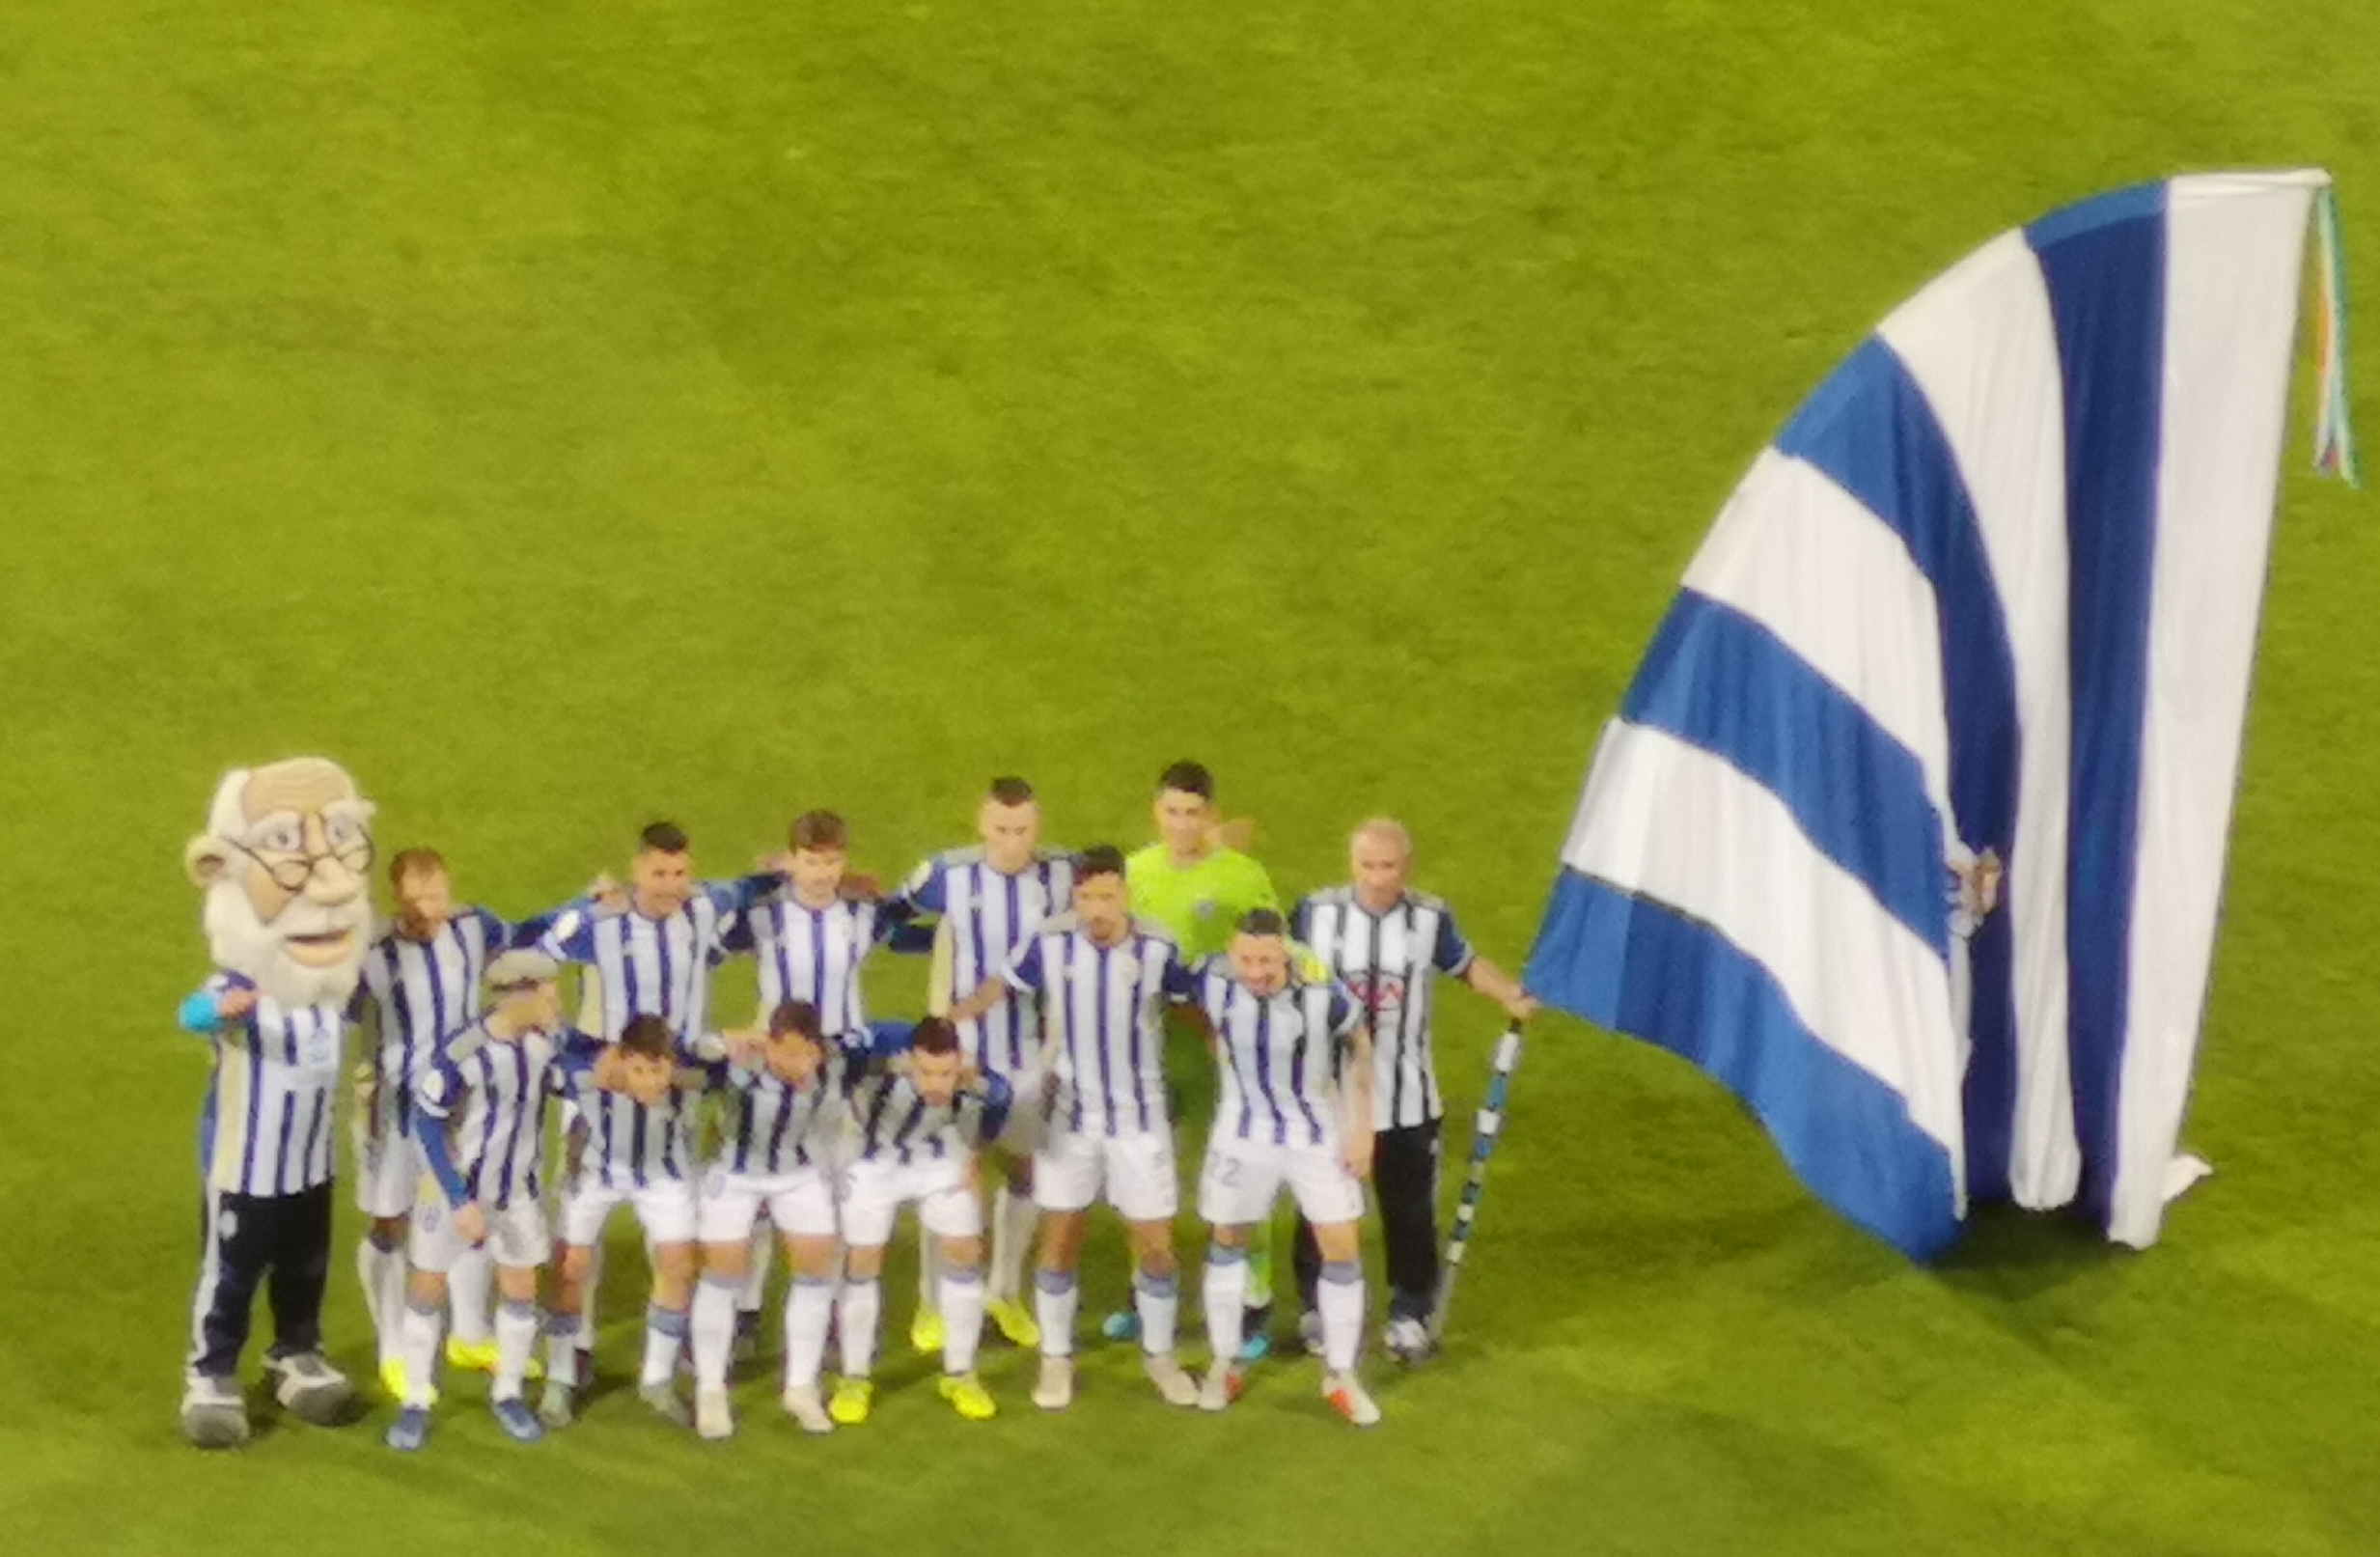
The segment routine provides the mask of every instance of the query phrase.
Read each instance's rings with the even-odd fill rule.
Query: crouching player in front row
[[[830,1432],[834,1424],[820,1402],[817,1385],[836,1288],[837,1226],[832,1154],[848,1115],[849,1080],[855,1069],[821,1034],[818,1009],[806,1001],[784,1001],[773,1007],[766,1034],[726,1034],[725,1082],[735,1101],[718,1157],[704,1175],[697,1219],[704,1265],[691,1314],[697,1430],[705,1438],[724,1438],[733,1432],[726,1376],[737,1322],[738,1298],[752,1268],[752,1238],[762,1209],[782,1237],[792,1273],[784,1314],[786,1363],[783,1406],[806,1432]]]
[[[558,1089],[576,1102],[589,1131],[575,1179],[567,1191],[562,1210],[564,1253],[548,1337],[548,1376],[539,1412],[547,1427],[568,1426],[574,1416],[575,1355],[595,1254],[612,1211],[624,1200],[631,1204],[650,1247],[652,1280],[638,1394],[650,1407],[675,1424],[685,1425],[691,1416],[674,1385],[674,1375],[688,1327],[687,1310],[695,1269],[696,1196],[689,1164],[695,1099],[707,1078],[679,1048],[665,1017],[649,1014],[631,1018],[612,1044],[574,1040],[563,1052]]]
[[[1322,1260],[1317,1294],[1324,1354],[1323,1397],[1358,1427],[1375,1424],[1381,1414],[1354,1374],[1365,1311],[1359,1235],[1373,1141],[1372,1057],[1361,1009],[1338,980],[1310,981],[1294,976],[1286,922],[1278,911],[1259,907],[1243,916],[1226,956],[1204,966],[1198,1000],[1214,1032],[1220,1073],[1218,1099],[1199,1189],[1199,1214],[1213,1230],[1203,1294],[1213,1358],[1199,1403],[1205,1410],[1223,1410],[1240,1391],[1240,1332],[1250,1234],[1264,1223],[1285,1182],[1315,1235]]]
[[[854,1157],[845,1171],[841,1215],[847,1264],[838,1309],[843,1373],[829,1407],[834,1421],[854,1426],[868,1417],[874,1393],[871,1377],[880,1321],[882,1264],[898,1209],[912,1201],[923,1225],[940,1240],[939,1306],[944,1321],[942,1394],[965,1419],[980,1420],[994,1416],[997,1406],[973,1371],[985,1308],[981,1203],[977,1190],[977,1152],[1001,1134],[1011,1103],[1010,1088],[1002,1077],[982,1074],[965,1063],[956,1031],[948,1019],[929,1015],[912,1028],[896,1022],[871,1025],[866,1075],[853,1087]]]
[[[416,1081],[412,1124],[433,1182],[417,1199],[409,1237],[410,1277],[399,1331],[404,1391],[400,1414],[385,1434],[390,1448],[420,1449],[429,1435],[442,1318],[451,1269],[467,1255],[484,1247],[493,1259],[501,1300],[494,1321],[497,1358],[489,1404],[503,1430],[516,1441],[536,1441],[544,1430],[521,1397],[538,1332],[538,1280],[549,1245],[540,1185],[546,1110],[562,1044],[557,962],[542,954],[522,950],[504,953],[488,966],[486,978],[494,1003],[481,1016],[441,1039]]]

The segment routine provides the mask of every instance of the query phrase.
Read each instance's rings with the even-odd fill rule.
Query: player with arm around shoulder
[[[1362,1182],[1372,1165],[1372,1059],[1360,1007],[1337,980],[1308,981],[1294,970],[1286,921],[1276,909],[1256,909],[1244,915],[1224,959],[1211,960],[1201,972],[1200,1003],[1213,1030],[1221,1084],[1199,1190],[1199,1214],[1212,1229],[1203,1292],[1213,1359],[1198,1402],[1204,1410],[1224,1410],[1240,1391],[1240,1330],[1249,1241],[1285,1183],[1315,1233],[1322,1257],[1318,1301],[1324,1343],[1323,1398],[1358,1427],[1375,1424],[1381,1414],[1354,1373],[1365,1305],[1359,1238],[1364,1204]]]
[[[977,1153],[1003,1129],[1012,1096],[1007,1082],[967,1066],[955,1029],[946,1017],[927,1016],[913,1026],[882,1022],[872,1028],[865,1076],[852,1088],[852,1157],[844,1170],[839,1215],[846,1253],[845,1278],[837,1304],[843,1373],[828,1407],[834,1420],[848,1427],[866,1421],[872,1404],[872,1369],[878,1338],[883,1257],[900,1206],[915,1203],[919,1218],[936,1236],[942,1267],[939,1295],[945,1329],[940,1393],[964,1419],[981,1420],[996,1414],[996,1404],[973,1371],[984,1312],[982,1207],[978,1192]]]
[[[690,1154],[695,1122],[691,1097],[707,1087],[708,1076],[678,1042],[665,1016],[647,1013],[630,1018],[611,1044],[574,1040],[560,1057],[559,1089],[576,1104],[587,1132],[584,1152],[563,1203],[561,1268],[549,1335],[548,1375],[539,1413],[548,1427],[566,1426],[573,1419],[576,1337],[585,1323],[589,1275],[606,1222],[622,1202],[631,1205],[650,1244],[652,1273],[639,1397],[667,1420],[686,1426],[691,1416],[674,1386],[674,1372],[687,1330],[687,1306],[695,1274],[696,1200]]]
[[[1045,1410],[1066,1407],[1073,1394],[1072,1330],[1078,1299],[1076,1272],[1090,1208],[1103,1194],[1124,1221],[1134,1267],[1134,1308],[1148,1376],[1170,1404],[1195,1405],[1196,1388],[1174,1356],[1179,1284],[1172,1226],[1179,1199],[1164,1071],[1164,1010],[1194,992],[1172,938],[1156,926],[1132,918],[1122,857],[1113,847],[1097,846],[1076,856],[1071,912],[1046,922],[1014,955],[1005,970],[953,1009],[955,1017],[976,1016],[1020,991],[1042,1001],[1048,1118],[1035,1158],[1033,1185],[1042,1216],[1035,1284],[1042,1360],[1034,1401]]]
[[[733,1432],[726,1377],[736,1320],[736,1302],[752,1267],[752,1240],[763,1213],[782,1240],[793,1274],[786,1298],[784,1407],[806,1432],[826,1433],[835,1425],[820,1402],[816,1383],[835,1294],[838,1223],[832,1156],[848,1118],[848,1095],[854,1067],[841,1047],[822,1037],[817,1010],[808,1002],[785,1001],[772,1010],[765,1033],[728,1034],[723,1082],[733,1103],[717,1156],[704,1173],[697,1215],[703,1265],[691,1315],[698,1432],[707,1438],[724,1438]]]
[[[407,1249],[412,1267],[400,1335],[405,1388],[401,1409],[385,1435],[390,1448],[421,1449],[429,1432],[441,1314],[448,1300],[449,1273],[467,1255],[484,1250],[494,1265],[500,1303],[494,1319],[496,1360],[489,1405],[502,1429],[516,1441],[537,1441],[544,1430],[521,1396],[537,1341],[539,1270],[546,1259],[549,1236],[540,1199],[546,1107],[563,1041],[558,963],[542,954],[525,950],[503,953],[487,968],[491,1008],[446,1037],[423,1063],[409,1117],[430,1178],[414,1209]]]

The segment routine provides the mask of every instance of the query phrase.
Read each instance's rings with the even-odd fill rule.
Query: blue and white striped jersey
[[[722,1141],[717,1165],[739,1175],[781,1175],[831,1162],[836,1137],[848,1121],[852,1085],[860,1073],[860,1063],[830,1044],[824,1062],[804,1087],[792,1088],[761,1063],[754,1069],[733,1064],[714,1067],[713,1073],[733,1095],[733,1116]]]
[[[537,942],[539,949],[559,959],[587,966],[593,971],[583,984],[581,1026],[595,1037],[614,1041],[633,1015],[662,1015],[681,1043],[690,1043],[709,1028],[710,971],[727,955],[729,937],[738,916],[761,894],[775,888],[783,878],[770,873],[727,882],[704,882],[684,904],[664,918],[650,918],[631,907],[616,914],[597,911],[585,900],[574,901]]]
[[[253,983],[240,975],[217,971],[182,1008],[182,1026],[211,1040],[215,1060],[201,1123],[200,1165],[209,1189],[260,1196],[286,1195],[325,1183],[333,1177],[334,1114],[347,1005],[329,1001],[290,1009],[260,992],[255,1007],[241,1018],[223,1022],[212,1015],[215,998],[236,989],[255,990]]]
[[[1189,1001],[1196,990],[1173,939],[1160,927],[1135,918],[1116,945],[1102,947],[1090,937],[1071,912],[1046,920],[1012,957],[1001,975],[1013,988],[1041,994],[1046,1042],[1055,1042],[1056,1113],[1071,1130],[1110,1135],[1168,1129],[1164,1089],[1162,1011],[1169,1001]]]
[[[951,989],[963,995],[1000,973],[1015,952],[1048,917],[1069,910],[1074,872],[1070,855],[1041,848],[1024,870],[1011,874],[992,869],[980,846],[946,850],[921,863],[886,907],[887,914],[901,921],[923,914],[940,915],[951,938]],[[983,1072],[1011,1075],[1031,1063],[1040,1041],[1038,997],[1019,990],[1010,999],[958,1029],[965,1053]]]
[[[729,950],[753,952],[758,962],[761,1026],[780,1001],[806,1001],[816,1007],[824,1036],[840,1040],[867,1029],[860,979],[861,963],[894,925],[874,900],[840,899],[820,909],[797,903],[789,887],[753,903],[730,939]]]
[[[907,1164],[917,1159],[962,1155],[996,1138],[1004,1127],[1013,1098],[1008,1081],[1000,1076],[980,1072],[961,1083],[946,1105],[929,1103],[909,1079],[905,1059],[911,1023],[873,1023],[867,1051],[858,1059],[865,1069],[853,1086],[851,1101],[858,1158]]]
[[[623,1094],[597,1087],[593,1071],[605,1044],[582,1036],[565,1044],[557,1060],[557,1091],[578,1109],[588,1132],[578,1170],[583,1181],[612,1188],[643,1187],[665,1181],[685,1181],[693,1175],[692,1151],[701,1086],[674,1086],[657,1103],[648,1106]]]
[[[434,1050],[438,1039],[479,1016],[482,1004],[482,977],[488,960],[508,946],[512,931],[502,919],[483,907],[461,907],[427,939],[412,939],[390,927],[366,951],[357,994],[357,1017],[368,1020],[373,1043],[370,1054],[375,1083],[392,1108],[396,1127],[408,1130],[413,1089],[421,1066]]]
[[[1438,1119],[1444,1111],[1434,1067],[1431,1026],[1434,973],[1462,977],[1476,956],[1444,902],[1426,894],[1408,890],[1388,910],[1374,915],[1358,901],[1351,887],[1340,886],[1312,894],[1298,904],[1292,914],[1292,934],[1318,955],[1363,1007],[1375,1048],[1375,1129],[1423,1125]]]
[[[492,1210],[540,1195],[547,1099],[557,1089],[562,1034],[534,1030],[507,1043],[490,1037],[482,1017],[447,1035],[424,1063],[414,1088],[417,1112],[413,1127],[449,1199],[457,1206],[470,1199]]]
[[[1335,1088],[1339,1041],[1357,1027],[1364,1015],[1348,990],[1337,981],[1306,982],[1295,979],[1270,996],[1259,996],[1233,976],[1226,959],[1218,957],[1201,964],[1198,1000],[1215,1029],[1221,1080],[1212,1128],[1240,1139],[1293,1146],[1324,1146],[1338,1140],[1340,1125]]]

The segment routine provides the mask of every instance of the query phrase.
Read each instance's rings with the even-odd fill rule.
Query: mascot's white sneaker
[[[180,1427],[185,1439],[196,1447],[210,1449],[231,1448],[244,1445],[252,1434],[245,1403],[235,1379],[194,1376],[187,1378],[180,1407]]]
[[[266,1356],[266,1376],[273,1380],[275,1396],[281,1404],[302,1420],[318,1426],[339,1426],[348,1420],[354,1396],[351,1384],[317,1351]]]

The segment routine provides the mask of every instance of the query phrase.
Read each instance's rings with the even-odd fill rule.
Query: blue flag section
[[[1919,1260],[1951,1246],[1973,1200],[2084,1209],[2117,1241],[2153,1243],[2168,1197],[2200,1170],[2177,1149],[2206,987],[2278,477],[2305,236],[2324,173],[2187,176],[2081,201],[1985,244],[1897,310],[1795,412],[1725,506],[1596,750],[1526,976],[1545,1001],[1679,1053],[1730,1087],[1758,1114],[1798,1177],[1842,1215]]]

